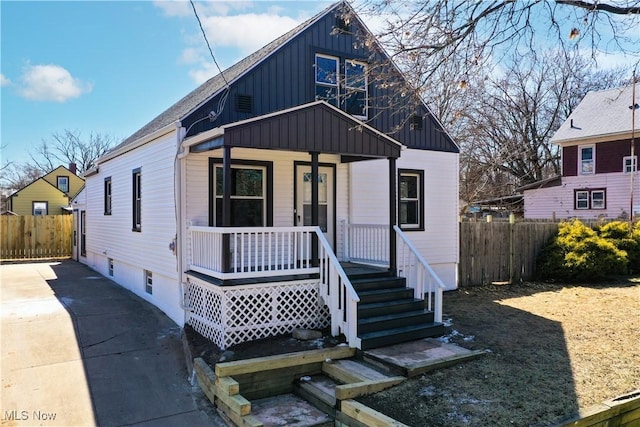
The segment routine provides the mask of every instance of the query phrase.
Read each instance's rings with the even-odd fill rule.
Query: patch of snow
[[[453,323],[453,319],[452,318],[448,318],[443,320],[443,325],[446,327],[451,327]]]
[[[419,396],[424,397],[432,397],[436,395],[437,393],[435,386],[431,385],[428,386],[419,391]]]

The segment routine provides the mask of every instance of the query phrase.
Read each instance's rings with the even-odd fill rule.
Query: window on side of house
[[[584,209],[589,209],[589,192],[587,191],[583,191],[577,190],[579,191],[575,191],[575,209],[579,210]]]
[[[32,204],[32,214],[37,216],[41,216],[48,215],[48,202],[44,201],[33,201]]]
[[[148,270],[144,270],[145,290],[146,294],[152,294],[153,292],[153,283],[152,272]]]
[[[423,171],[417,170],[411,170],[399,169],[398,195],[399,199],[398,206],[398,219],[400,226],[403,230],[424,230],[424,176]]]
[[[578,168],[580,176],[581,175],[595,174],[595,148],[594,144],[589,146],[579,146],[579,156],[578,160],[579,162]]]
[[[350,114],[358,118],[367,118],[367,76],[365,63],[352,60],[346,60],[344,65],[345,71],[345,111]]]
[[[623,172],[625,173],[629,173],[637,171],[637,156],[625,156],[623,159]]]
[[[601,188],[602,189],[582,189],[574,191],[575,199],[575,209],[578,210],[602,209],[606,209],[606,190]]]
[[[111,215],[112,211],[112,182],[111,177],[107,177],[104,181],[104,215]]]
[[[317,54],[315,58],[315,94],[316,100],[323,100],[337,107],[339,106],[338,102],[339,96],[339,58],[326,55]]]
[[[267,174],[266,167],[247,165],[231,165],[231,226],[261,227],[266,225],[267,207]],[[223,167],[219,164],[215,166],[214,183],[215,193],[214,222],[215,226],[222,226],[223,192]]]
[[[141,232],[141,195],[142,197],[141,189],[141,169],[139,168],[132,171],[132,191],[133,197],[132,204],[133,202],[132,226],[132,230],[137,232]]]
[[[108,258],[108,275],[111,277],[113,277],[114,273],[114,261],[112,258]]]
[[[606,207],[605,195],[605,191],[603,190],[594,190],[590,192],[591,200],[591,209],[605,209]]]
[[[69,193],[69,177],[67,176],[57,176],[57,188],[61,191],[65,193]]]

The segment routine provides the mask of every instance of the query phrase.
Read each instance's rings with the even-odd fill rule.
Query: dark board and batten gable
[[[339,2],[239,62],[223,72],[225,79],[231,83],[227,94],[220,74],[214,77],[186,96],[123,143],[123,145],[154,131],[162,123],[180,120],[186,129],[192,125],[188,137],[213,128],[310,103],[315,101],[315,59],[317,53],[339,58],[341,65],[346,60],[354,60],[371,63],[384,60],[382,52],[368,48],[356,34],[369,32],[356,16],[350,20],[351,32],[335,31],[344,7],[353,15],[355,15],[346,2]],[[368,88],[369,101],[368,124],[411,148],[458,153],[459,149],[425,105],[410,113],[422,118],[421,130],[416,128],[407,119],[409,114],[398,114],[387,107],[384,101],[393,95],[388,88],[384,89],[370,82]],[[217,111],[222,95],[227,96],[224,108],[214,122],[205,119],[211,111]]]

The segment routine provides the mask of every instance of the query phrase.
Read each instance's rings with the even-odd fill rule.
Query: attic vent
[[[335,27],[339,34],[340,33],[346,33],[350,32],[350,25],[349,19],[343,16],[339,16],[337,17],[336,18],[336,22]]]
[[[423,128],[423,117],[415,114],[410,117],[409,123],[410,121],[410,129],[413,130],[422,130]]]
[[[236,96],[236,110],[237,112],[246,113],[252,113],[252,96],[248,95],[245,95],[239,94],[237,95]]]

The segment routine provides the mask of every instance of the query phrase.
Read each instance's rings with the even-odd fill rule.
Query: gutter
[[[141,146],[153,141],[174,131],[181,126],[181,121],[176,121],[129,144],[123,146],[117,147],[97,160],[96,164],[98,165],[135,149]]]

